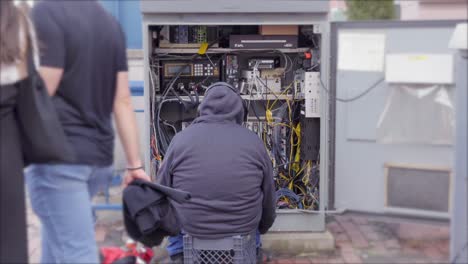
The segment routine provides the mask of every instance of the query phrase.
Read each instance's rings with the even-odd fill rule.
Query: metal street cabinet
[[[278,202],[278,214],[273,231],[325,231],[324,209],[327,201],[328,141],[328,95],[319,87],[328,85],[328,36],[327,31],[328,3],[324,1],[179,1],[141,1],[141,11],[143,15],[143,37],[145,76],[144,88],[146,121],[146,141],[151,147],[146,156],[146,165],[154,176],[173,135],[188,126],[195,117],[198,103],[203,100],[204,91],[211,83],[222,81],[229,83],[239,90],[249,109],[248,119],[243,125],[255,133],[263,140],[273,162]]]

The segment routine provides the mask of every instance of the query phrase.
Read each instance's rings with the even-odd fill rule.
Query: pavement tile
[[[443,255],[447,256],[450,255],[449,242],[450,241],[445,241],[438,243],[437,247]]]
[[[276,260],[278,264],[293,264],[295,263],[295,259],[289,259],[285,258],[283,259],[284,258]]]
[[[368,224],[368,220],[367,217],[363,216],[354,216],[353,215],[352,220],[355,224],[362,225],[366,225]]]
[[[315,258],[311,259],[311,262],[309,263],[314,264],[324,264],[328,263],[328,258],[326,257],[318,257],[320,258]]]
[[[338,245],[339,249],[342,251],[347,251],[354,252],[355,248],[353,246],[350,242],[345,242],[343,243]]]
[[[364,236],[370,240],[375,241],[379,240],[380,238],[379,234],[378,234],[373,226],[369,225],[360,225],[359,228],[362,234],[364,234]]]
[[[341,224],[355,247],[360,248],[365,248],[369,246],[367,240],[363,234],[361,233],[356,225],[350,222],[341,223]]]
[[[440,226],[432,225],[421,223],[408,222],[406,223],[400,223],[398,230],[398,237],[401,239],[413,239],[426,240],[424,241],[430,240],[434,240],[445,239],[449,237],[450,231],[449,226]]]
[[[425,247],[424,252],[425,256],[432,260],[442,260],[444,259],[444,255],[439,251],[437,247],[431,246],[430,246],[426,248]]]
[[[374,241],[370,250],[369,248],[369,253],[372,253],[374,255],[386,255],[388,252],[385,246],[384,242],[380,241],[375,241],[375,243]]]
[[[342,252],[342,254],[341,254],[346,264],[347,263],[362,263],[362,261],[360,257],[354,252]]]
[[[409,247],[405,245],[401,250],[402,253],[407,256],[418,256],[422,255],[422,251],[414,248],[413,247]]]
[[[337,257],[339,258],[331,258],[327,260],[327,263],[332,264],[341,264],[345,262],[344,259]]]
[[[298,258],[296,258],[294,263],[297,264],[310,264],[312,263],[310,259]]]
[[[328,224],[327,225],[327,229],[334,234],[338,234],[344,232],[343,228],[340,226],[338,222],[332,222]]]
[[[106,240],[107,232],[107,228],[105,226],[101,225],[100,225],[95,228],[95,238],[98,243],[100,242],[104,242]]]
[[[343,233],[339,234],[338,234],[334,236],[335,240],[336,243],[338,244],[342,242],[348,242],[349,240],[349,236],[348,238],[347,234]]]
[[[387,240],[383,243],[385,243],[385,247],[389,249],[400,249],[401,247],[400,243],[395,239],[389,239],[391,240]]]
[[[369,244],[365,237],[358,231],[353,231],[355,232],[348,232],[348,234],[355,248],[365,248],[369,247]]]

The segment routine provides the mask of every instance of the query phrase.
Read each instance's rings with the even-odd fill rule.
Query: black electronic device
[[[181,72],[179,76],[192,76],[193,74],[193,64],[189,64],[176,62],[177,63],[164,63],[163,66],[164,71],[162,72],[164,73],[163,77],[172,77],[176,76]]]
[[[249,69],[255,69],[253,68],[262,69],[274,69],[280,67],[280,58],[278,57],[275,57],[271,58],[252,58],[248,60],[248,65]]]
[[[186,25],[181,25],[183,26],[179,26],[178,35],[179,35],[178,39],[179,43],[188,43],[189,41],[189,34],[188,29],[190,28]]]
[[[201,43],[213,41],[217,39],[218,30],[216,26],[195,26],[182,25],[178,26],[169,26],[169,37],[170,43],[179,44],[186,44]]]
[[[203,90],[198,88],[202,85],[207,86],[213,83],[220,81],[220,69],[218,61],[214,57],[213,60],[202,59],[191,61],[183,61],[179,60],[175,61],[162,61],[161,78],[160,78],[162,90],[159,92],[164,93],[168,85],[172,85],[173,88],[177,90],[182,90],[184,89],[190,92],[195,92],[195,88],[200,94]]]
[[[316,161],[319,155],[320,145],[320,118],[306,118],[302,113],[300,118],[301,128],[301,150],[300,154],[302,159],[307,160],[311,160]]]
[[[176,77],[181,70],[180,76],[185,77],[202,77],[215,76],[219,76],[219,69],[218,65],[214,64],[207,60],[207,61],[183,62],[178,61],[172,62],[163,62],[163,78],[172,77]]]
[[[238,56],[236,55],[226,55],[224,62],[224,75],[223,77],[224,81],[230,84],[234,87],[238,88],[239,82],[239,67]]]
[[[207,61],[209,62],[197,62],[193,63],[193,76],[200,76],[204,77],[209,76],[219,76],[219,67],[216,65],[211,64],[211,62]]]
[[[298,44],[298,37],[291,35],[265,35],[267,36],[259,35],[230,35],[230,48],[235,49],[266,49],[297,48]]]

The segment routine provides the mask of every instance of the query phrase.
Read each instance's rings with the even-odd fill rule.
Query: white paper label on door
[[[338,66],[338,70],[364,71],[375,72],[382,72],[384,65],[385,43],[385,34],[381,33],[347,33],[339,33]]]

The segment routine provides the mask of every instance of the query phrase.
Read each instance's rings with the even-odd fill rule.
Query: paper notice
[[[385,47],[385,34],[369,33],[339,33],[338,65],[338,69],[341,70],[362,71],[379,72],[383,72]]]

